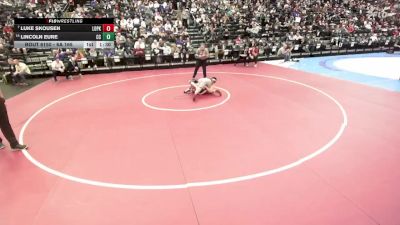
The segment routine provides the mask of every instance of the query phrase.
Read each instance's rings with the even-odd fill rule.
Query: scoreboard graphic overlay
[[[48,49],[55,48],[95,48],[99,49],[114,48],[115,35],[114,30],[114,18],[49,18],[15,18],[14,23],[15,32],[14,48],[44,48]]]

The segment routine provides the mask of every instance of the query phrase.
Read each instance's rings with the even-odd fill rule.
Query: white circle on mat
[[[208,106],[203,107],[191,108],[187,109],[171,108],[160,107],[154,106],[146,102],[146,98],[153,94],[164,90],[176,88],[188,87],[188,85],[178,85],[176,86],[165,87],[163,88],[157,89],[146,94],[142,97],[142,103],[147,107],[156,110],[164,111],[183,112],[196,111],[209,109],[217,107],[225,103],[229,100],[231,96],[230,92],[223,88],[219,87],[217,88],[224,91],[227,95],[227,97],[222,101],[216,104]]]
[[[262,171],[252,174],[215,180],[193,182],[177,184],[167,184],[151,185],[131,184],[113,183],[94,180],[78,177],[55,170],[43,164],[31,156],[28,150],[21,150],[26,158],[35,165],[45,171],[61,178],[80,183],[102,187],[122,189],[145,190],[163,190],[180,189],[218,185],[226,184],[250,180],[274,174],[288,170],[300,165],[306,162],[328,150],[333,145],[337,142],[342,135],[347,125],[348,121],[347,114],[344,108],[334,97],[319,89],[309,85],[300,82],[278,77],[266,75],[244,73],[224,72],[212,72],[218,74],[240,75],[247,76],[253,76],[279,80],[302,86],[310,89],[326,97],[338,107],[342,115],[342,122],[340,128],[336,133],[327,143],[320,147],[310,154],[291,163],[273,169]],[[37,111],[26,121],[21,130],[19,137],[20,142],[24,144],[24,135],[25,131],[34,118],[47,108],[65,99],[78,94],[101,87],[123,82],[156,77],[178,75],[187,75],[191,73],[175,73],[171,74],[163,74],[131,78],[107,83],[95,86],[75,92],[55,100],[49,103]]]

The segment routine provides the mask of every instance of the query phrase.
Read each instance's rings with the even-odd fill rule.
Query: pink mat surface
[[[398,164],[400,156],[399,126],[400,94],[361,85],[268,65],[261,65],[257,68],[234,67],[230,64],[208,67],[208,74],[219,77],[218,86],[227,90],[222,97],[202,96],[195,102],[182,91],[186,88],[174,86],[186,85],[191,76],[192,69],[159,70],[89,76],[71,81],[62,80],[57,83],[48,81],[6,102],[11,122],[17,134],[34,113],[56,99],[86,89],[90,89],[61,100],[45,109],[31,121],[24,134],[24,142],[30,146],[29,154],[43,165],[65,174],[89,180],[124,185],[180,185],[236,178],[280,168],[308,156],[329,142],[341,128],[343,116],[337,105],[322,93],[289,81],[296,81],[319,89],[333,97],[345,108],[348,118],[348,124],[342,135],[328,150],[304,163],[284,171],[254,179],[226,184],[168,190],[138,190],[101,187],[71,181],[44,171],[33,164],[20,152],[0,151],[0,225],[45,225],[50,224],[67,225],[74,224],[97,225],[115,224],[180,225],[202,224],[206,225],[281,224],[285,225],[388,224],[400,224],[400,193],[400,172]],[[145,106],[142,101],[147,94],[144,101],[151,106],[176,110],[201,109],[193,111],[160,111]]]

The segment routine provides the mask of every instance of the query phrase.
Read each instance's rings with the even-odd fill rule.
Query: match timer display
[[[114,30],[114,18],[98,18],[100,19],[90,18],[75,19],[67,18],[37,18],[33,19],[29,18],[14,18],[15,37],[14,46],[16,48],[98,48],[114,48],[115,35]]]

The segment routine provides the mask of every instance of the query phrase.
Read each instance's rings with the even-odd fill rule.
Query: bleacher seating
[[[368,0],[358,0],[356,5],[339,1],[328,0],[322,1],[320,7],[324,7],[323,20],[317,19],[313,14],[317,10],[314,6],[320,4],[316,1],[298,1],[288,0],[286,7],[282,0],[234,1],[211,0],[197,1],[187,1],[186,8],[190,11],[194,6],[198,12],[203,9],[205,21],[194,21],[202,13],[189,13],[188,26],[178,29],[174,37],[166,32],[166,36],[151,33],[151,28],[157,24],[154,15],[149,17],[149,13],[154,14],[157,10],[163,18],[163,22],[179,20],[180,16],[185,8],[168,1],[167,6],[160,2],[160,7],[156,9],[141,5],[137,2],[123,1],[116,1],[113,6],[111,1],[92,2],[87,0],[82,8],[62,4],[57,7],[63,10],[56,14],[65,17],[71,17],[116,16],[116,26],[121,34],[132,41],[124,43],[125,50],[121,52],[113,52],[111,57],[104,57],[108,54],[100,49],[94,62],[99,67],[118,69],[137,69],[157,67],[185,66],[193,64],[194,53],[201,43],[206,43],[210,52],[210,63],[227,63],[235,61],[241,52],[246,51],[251,42],[256,42],[260,50],[259,60],[276,59],[278,50],[284,43],[293,42],[293,57],[305,57],[315,55],[342,54],[365,52],[386,51],[393,46],[399,34],[399,4],[393,0],[377,1],[374,5],[375,9],[395,13],[379,20],[384,21],[390,21],[390,25],[381,25],[368,30],[367,21],[373,21],[366,10],[361,13],[356,9],[360,5],[367,6]],[[26,52],[20,50],[12,49],[12,42],[6,40],[3,48],[10,48],[6,57],[19,58],[29,65],[34,74],[42,75],[48,68],[48,62],[58,55],[51,50],[31,49]],[[141,21],[146,21],[147,31],[139,34],[145,37],[145,47],[144,64],[140,65],[138,57],[132,54],[136,38],[132,30],[122,26],[118,21],[123,18],[134,18],[141,14]],[[188,37],[188,53],[176,51],[171,54],[172,62],[165,62],[162,52],[156,56],[151,46],[154,39],[161,39],[173,47],[177,48],[176,37],[185,36],[185,31]],[[37,4],[33,6],[5,6],[0,8],[0,22],[4,27],[9,21],[9,15],[18,11],[19,16],[28,16],[36,13],[40,8],[44,13],[46,6],[55,11],[55,5],[48,6]],[[84,60],[80,64],[84,70],[91,72],[94,67],[90,67],[91,60],[86,49]],[[328,11],[336,9],[332,6],[343,9],[350,15],[341,13],[333,14]],[[292,40],[289,36],[290,32],[298,32],[302,38]],[[356,17],[363,16],[365,23],[354,20],[352,16]],[[234,41],[238,36],[242,36],[242,42],[236,45]],[[220,22],[224,17],[224,13],[231,16],[226,17],[226,23]],[[349,26],[354,23],[356,30],[350,31]],[[377,34],[377,40],[371,41],[372,34]],[[220,11],[220,15],[216,17],[217,13],[215,5]],[[312,30],[308,30],[306,24],[312,25]],[[387,9],[386,4],[391,4],[393,8]],[[302,22],[293,22],[300,17]],[[253,32],[253,28],[258,28],[259,32]],[[212,22],[213,15],[218,19]]]

